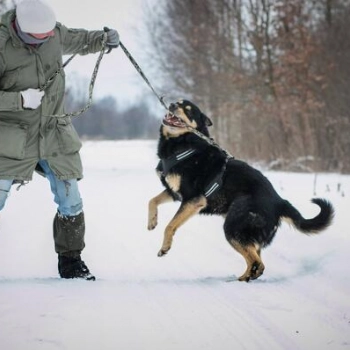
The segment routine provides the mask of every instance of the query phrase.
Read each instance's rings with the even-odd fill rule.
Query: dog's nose
[[[176,104],[172,103],[169,105],[169,110],[172,112],[176,110],[177,107]]]

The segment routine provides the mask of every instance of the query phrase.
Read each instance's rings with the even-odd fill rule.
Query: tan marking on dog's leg
[[[155,197],[153,198],[149,201],[148,210],[148,230],[152,230],[157,226],[158,220],[157,222],[158,212],[158,206],[164,203],[169,202],[174,200],[166,190],[165,190],[159,194]]]
[[[260,246],[256,245],[243,246],[235,240],[231,240],[230,243],[235,250],[241,254],[244,258],[247,264],[247,268],[244,274],[237,279],[240,281],[244,281],[249,282],[250,279],[256,279],[263,274],[264,269],[264,265],[260,257],[260,253],[261,251]]]
[[[176,174],[170,174],[165,177],[165,180],[169,186],[174,192],[178,192],[180,188],[181,182],[181,176]]]
[[[162,256],[166,254],[170,250],[172,243],[173,237],[177,229],[189,219],[196,214],[206,206],[207,202],[206,198],[203,196],[196,199],[186,203],[182,203],[176,214],[167,226],[164,233],[164,237],[162,246],[159,252],[158,251],[158,256]]]
[[[261,259],[261,246],[259,244],[255,244],[255,246],[257,253]]]

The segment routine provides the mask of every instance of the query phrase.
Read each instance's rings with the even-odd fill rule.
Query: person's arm
[[[91,53],[95,53],[101,50],[104,32],[103,30],[95,31],[90,31],[83,29],[72,29],[58,23],[58,28],[60,32],[61,39],[63,48],[63,54],[73,54],[77,53],[81,55],[85,55]]]
[[[63,48],[63,54],[73,54],[77,53],[81,55],[85,55],[91,53],[95,53],[101,50],[102,46],[103,37],[105,33],[103,30],[99,30],[89,31],[85,29],[75,29],[69,28],[57,22],[57,26],[60,32],[61,39]],[[119,36],[118,32],[114,29],[107,29],[107,40],[106,44],[108,48],[115,48],[119,46]]]
[[[0,89],[0,111],[16,111],[23,110],[22,101],[22,97],[20,92],[15,92],[1,91]],[[5,67],[5,63],[1,54],[0,55],[0,80],[4,73]]]

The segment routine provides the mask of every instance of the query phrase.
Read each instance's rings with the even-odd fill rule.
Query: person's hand
[[[106,44],[109,49],[117,48],[118,47],[120,42],[119,37],[119,36],[118,32],[114,29],[108,29],[107,32],[107,39]]]
[[[22,92],[21,90],[21,92],[23,103],[23,107],[29,109],[35,109],[39,107],[41,103],[41,101],[44,95],[44,91],[40,91],[39,89],[34,89],[30,88]]]

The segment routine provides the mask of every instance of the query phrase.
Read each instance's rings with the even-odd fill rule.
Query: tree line
[[[146,16],[151,48],[149,56],[153,66],[157,66],[157,78],[161,72],[164,83],[160,88],[170,90],[173,94],[190,99],[201,107],[214,121],[213,134],[219,143],[237,157],[264,162],[284,169],[350,172],[350,24],[350,0],[165,0],[152,8]]]
[[[125,108],[119,107],[117,100],[111,96],[107,96],[93,101],[92,106],[80,116],[73,119],[73,123],[78,133],[82,138],[89,139],[107,139],[111,140],[124,139],[157,139],[161,120],[154,116],[145,100],[141,100],[129,107]],[[67,88],[65,103],[65,108],[67,112],[74,112],[79,111],[86,106],[88,97],[83,94],[76,91],[76,88]]]

